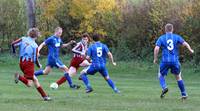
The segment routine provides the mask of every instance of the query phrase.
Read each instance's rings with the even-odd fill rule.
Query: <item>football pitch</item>
[[[50,83],[54,82],[64,74],[56,69],[47,76],[39,76],[38,78],[44,89],[51,97],[54,100],[47,102],[42,100],[42,99],[34,87],[29,88],[25,87],[22,83],[15,84],[13,78],[15,71],[20,72],[17,62],[17,58],[13,59],[12,57],[2,57],[1,55],[0,60],[0,111],[200,111],[200,79],[199,72],[195,72],[191,65],[187,64],[183,64],[182,69],[183,78],[185,81],[186,88],[189,96],[187,100],[183,102],[181,101],[178,87],[174,77],[170,73],[167,77],[167,83],[169,88],[169,92],[164,99],[160,99],[160,95],[161,91],[157,77],[157,72],[158,66],[151,63],[145,62],[118,62],[117,66],[115,67],[108,63],[108,68],[110,75],[111,79],[115,82],[117,87],[120,89],[121,93],[116,95],[107,84],[103,78],[98,73],[93,76],[88,76],[90,80],[92,86],[94,90],[92,93],[86,94],[82,81],[78,80],[78,76],[73,77],[73,82],[81,85],[81,89],[77,90],[70,89],[66,83],[64,84],[56,90],[51,90],[49,87]],[[45,65],[45,60],[42,60],[43,66]],[[6,62],[9,58],[10,62]],[[67,60],[66,64],[70,62]]]

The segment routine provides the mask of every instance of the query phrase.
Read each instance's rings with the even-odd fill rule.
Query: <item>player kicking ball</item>
[[[74,54],[72,59],[70,65],[67,75],[70,75],[70,77],[74,76],[74,74],[75,76],[79,67],[86,67],[90,65],[90,64],[85,58],[86,53],[89,40],[89,35],[86,33],[85,32],[82,36],[82,40],[81,41],[77,43],[75,47],[73,47],[72,51]],[[62,77],[54,83],[53,83],[49,86],[53,89],[57,89],[58,87],[59,86],[67,80],[67,77],[65,73],[63,77]]]
[[[38,56],[38,46],[35,41],[40,34],[39,30],[36,28],[30,28],[28,32],[28,37],[23,37],[13,42],[12,42],[11,46],[12,46],[13,53],[16,53],[15,48],[17,46],[19,46],[20,51],[19,56],[20,54],[20,63],[19,63],[21,71],[24,73],[24,76],[22,76],[17,73],[15,75],[15,83],[18,83],[19,81],[23,82],[27,87],[33,86],[32,85],[33,82],[35,86],[36,87],[38,92],[40,93],[43,98],[44,101],[50,101],[51,99],[51,98],[47,96],[47,95],[44,91],[38,80],[34,74],[34,63],[40,68],[41,68],[41,64],[39,63]]]
[[[107,82],[110,87],[112,88],[115,93],[119,93],[120,92],[115,85],[111,79],[110,79],[107,68],[106,67],[106,59],[107,55],[108,55],[113,65],[115,66],[116,64],[113,59],[112,53],[109,50],[107,46],[99,41],[100,40],[100,36],[98,34],[94,34],[93,37],[92,37],[95,42],[95,43],[89,46],[87,53],[86,59],[90,59],[92,60],[92,64],[88,67],[81,71],[80,79],[82,80],[86,87],[86,93],[89,93],[93,91],[93,90],[90,84],[89,80],[87,76],[89,73],[89,75],[93,75],[97,72],[99,72],[104,78]]]
[[[71,44],[75,42],[73,41],[68,42],[70,43],[63,44],[62,39],[61,41],[61,36],[63,31],[61,27],[57,27],[55,30],[54,35],[53,35],[47,39],[42,43],[40,45],[38,48],[38,54],[42,48],[46,45],[48,48],[48,56],[46,68],[44,70],[40,70],[35,72],[35,76],[44,75],[46,75],[50,73],[53,67],[59,68],[64,74],[67,80],[70,87],[70,88],[77,89],[81,86],[73,84],[71,78],[68,73],[68,69],[61,61],[59,57],[59,51],[61,47],[63,47],[61,48],[67,47]]]
[[[181,73],[181,66],[179,60],[179,55],[178,48],[179,50],[179,45],[183,45],[184,46],[192,53],[194,53],[189,44],[180,36],[176,34],[173,34],[173,25],[168,23],[168,24],[165,25],[165,32],[167,33],[159,37],[156,43],[156,45],[154,49],[154,63],[156,64],[158,60],[158,54],[161,47],[162,51],[162,57],[158,74],[158,76],[161,88],[162,88],[162,92],[160,96],[162,98],[164,98],[165,94],[168,92],[168,88],[166,83],[165,80],[165,75],[166,77],[169,69],[170,69],[172,74],[174,74],[177,81],[177,83],[181,93],[181,96],[182,100],[187,99],[188,96],[186,91],[185,88],[184,81],[182,80]]]

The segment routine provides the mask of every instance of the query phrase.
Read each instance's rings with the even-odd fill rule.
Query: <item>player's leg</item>
[[[161,63],[160,66],[158,73],[158,77],[160,85],[162,89],[162,92],[160,96],[162,99],[168,91],[167,85],[165,80],[165,76],[167,75],[169,67],[168,64],[164,63]]]
[[[81,71],[80,76],[80,77],[84,84],[86,88],[86,93],[89,93],[93,91],[92,87],[91,86],[90,82],[87,76],[87,74],[95,74],[97,72],[93,66],[91,65]]]
[[[85,59],[82,63],[81,62],[79,66],[84,67],[86,67],[90,65],[92,63],[90,63],[86,60]]]
[[[113,89],[114,92],[119,93],[121,92],[117,89],[117,88],[114,83],[110,78],[108,72],[108,71],[105,66],[102,66],[101,71],[100,69],[100,73],[104,78],[107,82],[109,86]]]
[[[26,85],[27,87],[31,87],[32,86],[32,82],[27,79],[26,78],[22,76],[17,73],[15,73],[15,77],[13,78],[15,78],[15,82],[16,84],[20,81]]]
[[[67,79],[68,76],[65,74],[65,75],[60,78],[60,79],[55,82],[59,85],[60,85],[64,83]],[[75,73],[76,75],[76,68],[72,66],[71,66],[68,71],[69,76],[72,77]]]
[[[185,88],[184,81],[182,80],[180,68],[181,68],[180,63],[176,63],[178,64],[174,64],[172,67],[171,72],[174,74],[177,81],[177,83],[181,93],[182,99],[186,99],[187,98],[187,94]]]
[[[68,70],[69,70],[59,59],[56,64],[57,64],[57,66],[60,70],[64,72],[64,76],[66,80],[67,80],[70,87],[71,88],[75,89],[79,89],[81,87],[78,85],[73,84],[71,77],[69,75]]]
[[[24,76],[22,76],[17,73],[15,73],[15,83],[18,83],[19,80],[23,83],[28,87],[32,86],[32,81],[29,80],[29,78],[32,79],[32,75],[34,71],[34,64],[32,62],[24,61],[20,61],[20,68],[21,70],[24,74]]]
[[[42,70],[35,71],[34,75],[37,76],[43,75],[47,75],[51,72],[52,68],[51,66],[46,66],[44,70],[40,69]]]
[[[40,94],[44,100],[45,101],[50,101],[51,99],[51,98],[47,96],[47,95],[40,84],[37,78],[36,77],[35,75],[33,78],[33,80],[34,84],[37,90]]]

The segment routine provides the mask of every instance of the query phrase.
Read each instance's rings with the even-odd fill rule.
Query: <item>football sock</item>
[[[24,77],[20,75],[19,76],[19,80],[25,84],[26,86],[28,84],[28,80]]]
[[[62,77],[58,80],[55,82],[59,85],[60,85],[66,81],[66,77],[64,76]]]
[[[179,88],[181,92],[182,97],[183,96],[187,96],[186,93],[184,84],[183,80],[178,80],[177,83]]]
[[[81,76],[82,80],[87,88],[91,88],[89,81],[86,74],[82,74]]]
[[[160,85],[163,90],[166,88],[167,88],[167,87],[164,76],[160,75],[159,78]]]
[[[66,80],[67,80],[70,87],[72,87],[73,86],[71,77],[70,77],[68,73],[65,73],[64,76]]]
[[[42,87],[40,85],[37,89],[39,93],[40,93],[42,97],[46,97],[47,96]]]
[[[34,75],[36,76],[43,75],[43,73],[44,75],[43,70],[39,70],[35,72]]]
[[[108,79],[107,82],[110,87],[114,90],[116,89],[115,85],[111,79]]]

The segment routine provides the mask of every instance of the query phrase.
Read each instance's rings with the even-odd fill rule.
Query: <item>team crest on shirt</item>
[[[56,47],[60,47],[60,43],[56,43],[55,46]]]
[[[55,38],[55,43],[56,41],[55,46],[56,47],[60,47],[61,43],[61,40],[59,39],[56,40]]]

